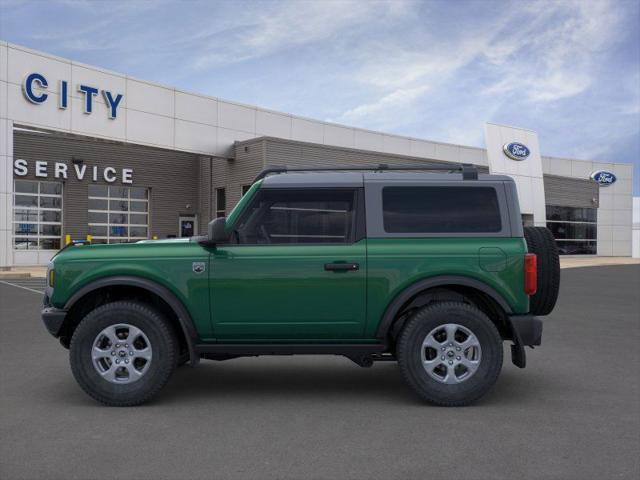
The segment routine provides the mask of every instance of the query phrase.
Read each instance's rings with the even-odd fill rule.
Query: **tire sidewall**
[[[503,358],[502,341],[493,323],[480,311],[464,304],[447,303],[421,309],[411,318],[403,331],[399,344],[398,360],[405,375],[416,391],[429,401],[439,404],[466,404],[480,397],[494,384],[501,369]],[[469,329],[478,339],[481,349],[481,358],[479,367],[471,377],[457,384],[444,384],[431,377],[423,367],[421,351],[424,339],[433,329],[449,323],[454,323]]]
[[[70,345],[70,361],[73,374],[80,385],[89,395],[105,403],[140,403],[166,383],[176,364],[176,345],[161,315],[147,306],[129,302],[115,302],[97,308],[86,316],[75,331]],[[120,384],[112,383],[104,379],[97,371],[94,366],[91,353],[94,341],[100,332],[110,326],[124,323],[132,325],[142,330],[149,340],[152,350],[151,363],[143,376],[135,382]]]

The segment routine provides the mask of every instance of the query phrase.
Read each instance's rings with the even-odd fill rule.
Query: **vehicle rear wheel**
[[[461,406],[469,404],[483,396],[494,384],[501,370],[503,359],[502,340],[496,327],[485,314],[473,306],[459,302],[444,302],[430,305],[422,308],[412,315],[402,330],[397,346],[397,354],[399,366],[406,381],[423,399],[433,404],[445,406]]]
[[[141,303],[129,301],[119,301],[100,306],[88,314],[80,323],[73,334],[70,347],[70,361],[73,374],[77,381],[84,391],[99,402],[112,406],[131,406],[143,403],[151,398],[166,384],[177,363],[178,343],[165,317],[149,306]]]
[[[560,267],[558,250],[556,242],[550,230],[545,227],[524,227],[524,234],[527,244],[529,252],[536,254],[537,260],[537,290],[535,294],[530,297],[530,312],[535,315],[547,315],[552,312],[558,297],[560,282]]]

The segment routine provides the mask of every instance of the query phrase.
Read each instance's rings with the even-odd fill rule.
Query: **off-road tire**
[[[503,361],[503,351],[502,340],[496,327],[486,315],[474,306],[460,302],[442,302],[423,307],[411,316],[401,332],[397,345],[397,358],[403,376],[412,389],[423,399],[432,404],[442,406],[464,406],[472,403],[487,393],[497,380]],[[444,384],[432,378],[423,367],[421,354],[422,342],[433,329],[449,323],[454,323],[469,329],[477,338],[483,351],[477,371],[469,378],[457,384]]]
[[[524,227],[524,235],[527,242],[529,252],[537,255],[537,290],[535,294],[530,297],[530,312],[535,315],[547,315],[552,312],[558,297],[560,282],[560,266],[558,250],[556,242],[550,230],[545,227]]]
[[[176,367],[178,359],[178,343],[167,320],[160,312],[145,304],[132,301],[118,301],[103,305],[90,312],[79,324],[72,337],[70,347],[70,364],[74,377],[83,390],[97,401],[109,406],[134,406],[144,403],[160,391],[167,382]],[[137,381],[120,385],[109,382],[100,376],[93,364],[91,352],[96,336],[108,326],[122,323],[126,323],[141,329],[148,338],[152,348],[153,356],[147,372]]]

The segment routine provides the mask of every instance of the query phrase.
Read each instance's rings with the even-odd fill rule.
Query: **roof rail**
[[[396,165],[382,164],[366,166],[361,166],[357,165],[349,166],[319,167],[298,167],[276,166],[269,166],[262,170],[254,180],[254,183],[272,174],[278,174],[290,172],[305,172],[328,171],[371,171],[375,172],[388,171],[398,171],[417,170],[434,171],[461,172],[464,180],[478,180],[478,171],[475,165],[463,163],[461,164],[432,164],[410,165]]]

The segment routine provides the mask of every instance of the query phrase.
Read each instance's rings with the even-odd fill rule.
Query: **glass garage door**
[[[13,245],[15,250],[25,251],[38,250],[57,250],[61,248],[62,222],[62,183],[58,182],[30,181],[26,180],[14,180],[13,214]]]
[[[93,243],[122,243],[140,240],[149,238],[149,193],[147,188],[97,185],[88,185],[88,220],[89,234],[93,236]]]
[[[553,234],[556,240],[560,254],[568,255],[597,254],[597,208],[583,208],[546,205],[547,226]]]

